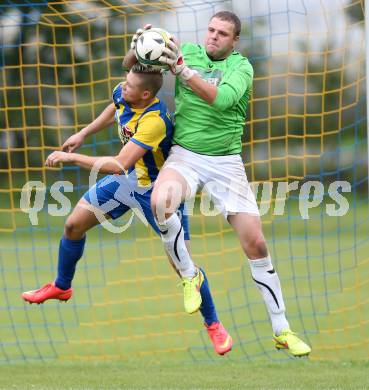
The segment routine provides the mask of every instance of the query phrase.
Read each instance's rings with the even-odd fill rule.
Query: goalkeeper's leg
[[[262,231],[260,216],[243,213],[238,213],[227,217],[230,223],[238,234],[242,246],[248,258],[253,279],[263,298],[267,308],[273,328],[275,345],[277,349],[288,349],[290,353],[296,356],[308,355],[311,351],[310,347],[301,340],[291,331],[285,315],[285,307],[279,277],[273,266]]]
[[[216,353],[223,355],[232,349],[232,339],[218,319],[209,284],[205,272],[194,265],[200,280],[199,287],[201,305],[199,308],[204,320],[204,324],[215,349]],[[156,233],[161,234],[150,207],[150,203],[152,196],[150,191],[143,194],[136,194],[135,196],[141,207],[147,220]],[[184,204],[181,204],[175,214],[178,219],[179,219],[184,238],[184,244],[189,256],[190,254],[190,233],[188,216]],[[181,272],[177,267],[168,251],[166,251],[170,263],[174,270],[181,279],[182,277]]]
[[[160,173],[151,196],[151,206],[159,228],[162,241],[167,252],[181,276],[183,285],[184,301],[185,311],[190,314],[199,310],[202,301],[200,293],[200,289],[204,279],[203,275],[195,265],[185,245],[185,237],[182,223],[176,212],[186,195],[191,192],[188,184],[185,178],[178,172],[174,169],[168,168],[164,168]]]

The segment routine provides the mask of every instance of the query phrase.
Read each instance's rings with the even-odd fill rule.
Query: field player
[[[97,163],[100,167],[99,172],[110,174],[103,178],[82,197],[65,223],[64,234],[59,244],[58,270],[56,279],[37,290],[24,292],[21,297],[30,303],[42,303],[50,298],[65,301],[71,298],[73,291],[71,287],[77,264],[83,253],[87,231],[100,223],[97,213],[113,219],[118,218],[131,209],[141,210],[153,229],[159,234],[150,206],[152,186],[165,159],[168,155],[172,143],[173,127],[172,119],[164,103],[155,96],[163,84],[163,75],[158,71],[149,70],[136,64],[127,75],[126,81],[117,85],[113,92],[113,101],[93,122],[76,134],[67,139],[63,146],[63,151],[55,151],[48,156],[45,165],[52,167],[62,163],[73,164],[89,170]],[[117,120],[119,135],[124,146],[116,157],[93,157],[72,152],[82,145],[86,136],[98,132],[110,125]],[[202,298],[202,304],[199,308],[207,325],[209,336],[217,353],[223,355],[232,348],[232,340],[226,331],[219,330],[219,322],[206,277],[199,292]],[[184,238],[188,245],[189,235],[188,217],[183,213],[183,204],[179,210],[185,233]],[[114,207],[109,206],[113,200]]]
[[[185,245],[183,229],[175,210],[186,198],[194,196],[199,188],[203,187],[209,194],[216,207],[219,209],[238,235],[241,245],[249,261],[252,277],[264,300],[272,323],[274,344],[279,349],[286,349],[294,356],[308,355],[311,351],[310,347],[292,332],[285,315],[285,308],[279,278],[273,266],[263,233],[259,212],[254,195],[251,191],[240,155],[242,146],[241,139],[245,125],[247,105],[251,94],[253,75],[253,68],[247,59],[234,50],[241,32],[241,22],[235,14],[227,11],[223,11],[215,14],[210,20],[205,38],[204,46],[187,43],[180,46],[174,40],[161,58],[162,63],[170,65],[171,72],[176,75],[175,99],[176,103],[174,145],[156,181],[151,199],[153,211],[161,231],[161,238],[174,263],[191,282],[193,293],[184,292],[185,304],[192,311],[201,305],[201,296],[195,287],[202,281],[201,271],[196,268]],[[132,54],[126,57],[124,65],[129,66],[134,62]]]

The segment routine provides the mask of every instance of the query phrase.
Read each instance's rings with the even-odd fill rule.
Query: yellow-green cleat
[[[310,355],[311,349],[304,341],[297,337],[295,333],[288,329],[284,329],[279,336],[273,335],[274,343],[275,341],[275,346],[278,350],[283,349],[287,349],[292,355],[298,357]]]
[[[199,310],[202,302],[200,291],[201,286],[204,280],[204,276],[200,269],[197,273],[192,279],[188,278],[182,278],[183,291],[184,295],[184,303],[185,311],[190,314],[194,313]]]

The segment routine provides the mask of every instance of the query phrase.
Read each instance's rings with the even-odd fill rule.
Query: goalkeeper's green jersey
[[[253,68],[247,59],[235,51],[230,56],[223,60],[212,61],[207,55],[204,46],[186,43],[181,46],[184,59],[187,66],[197,71],[199,77],[212,84],[217,86],[217,97],[211,105],[199,97],[177,76],[176,83],[175,100],[176,104],[175,121],[175,129],[173,143],[200,154],[211,155],[227,155],[241,153],[241,138],[245,127],[246,111],[251,92],[253,73]]]

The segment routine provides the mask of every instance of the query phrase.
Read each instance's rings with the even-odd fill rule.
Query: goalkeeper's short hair
[[[139,76],[142,81],[140,86],[144,89],[150,91],[153,97],[156,95],[161,88],[163,84],[163,75],[161,69],[153,68],[149,68],[137,63],[132,67],[130,71],[135,74],[139,75]]]
[[[233,24],[234,26],[234,31],[235,37],[239,36],[241,32],[241,22],[239,18],[235,13],[228,11],[220,11],[218,12],[212,16],[210,20],[214,19],[212,18],[217,18],[223,21],[226,21]]]

